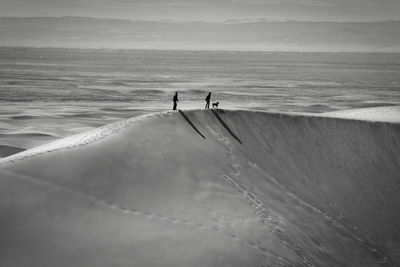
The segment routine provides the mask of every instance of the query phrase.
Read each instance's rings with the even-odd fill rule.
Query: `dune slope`
[[[400,124],[348,120],[333,118],[288,115],[241,111],[208,110],[159,113],[123,121],[75,136],[65,138],[0,160],[0,266],[356,266],[400,266],[400,194]]]

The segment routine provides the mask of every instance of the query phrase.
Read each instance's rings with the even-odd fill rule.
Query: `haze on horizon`
[[[198,50],[315,51],[322,52],[326,51],[333,52],[400,52],[400,1],[396,0],[206,0],[202,1],[188,0],[1,0],[0,5],[0,46],[64,47],[71,48],[100,48]]]
[[[1,0],[0,5],[0,16],[15,17],[71,16],[141,20],[168,20],[191,21],[214,21],[254,19],[317,21],[367,21],[400,20],[400,1],[396,0],[204,0],[200,1],[196,0]]]

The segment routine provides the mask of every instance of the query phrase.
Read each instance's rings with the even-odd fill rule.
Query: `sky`
[[[62,16],[76,16],[138,20],[167,20],[190,21],[214,21],[237,20],[253,20],[262,19],[276,21],[294,20],[309,21],[367,21],[400,20],[400,0],[200,0],[70,0],[0,0],[0,16],[15,17]]]

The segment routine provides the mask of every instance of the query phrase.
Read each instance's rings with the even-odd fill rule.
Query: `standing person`
[[[173,98],[174,105],[173,106],[173,110],[176,110],[177,108],[177,102],[179,102],[178,98],[178,94],[176,91],[175,94]]]
[[[205,99],[206,103],[205,109],[209,109],[211,97],[211,93],[210,91]]]

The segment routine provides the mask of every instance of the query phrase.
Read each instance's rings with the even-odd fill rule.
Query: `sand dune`
[[[396,123],[400,123],[400,106],[384,106],[380,107],[362,108],[356,109],[352,109],[344,110],[329,112],[324,113],[323,116],[329,117],[349,119],[359,120],[374,121],[387,122]]]
[[[0,134],[0,138],[6,138],[25,137],[53,137],[55,136],[46,133],[28,132],[24,132],[20,133],[14,133]]]
[[[11,146],[1,145],[0,146],[0,158],[2,157],[6,157],[23,151],[26,149]]]
[[[400,197],[399,193],[400,185],[400,124],[242,111],[195,111],[157,113],[126,120],[53,142],[0,160],[0,206],[2,213],[0,220],[0,266],[253,266],[400,266]]]

